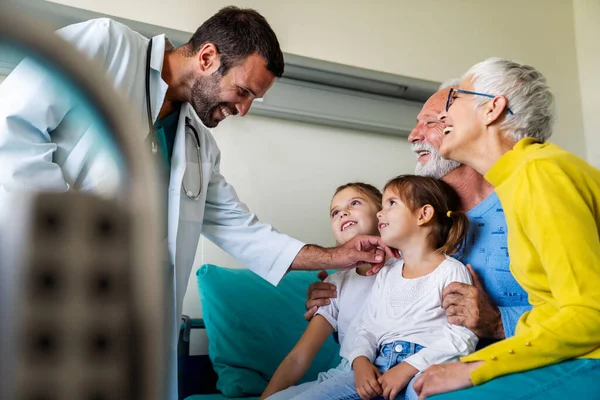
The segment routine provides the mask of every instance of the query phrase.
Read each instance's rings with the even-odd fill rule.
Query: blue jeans
[[[493,400],[504,400],[508,399],[521,400],[561,400],[565,399],[584,400],[595,400],[600,399],[600,359],[575,359],[544,367],[519,373],[511,374],[496,378],[481,385],[466,389],[430,397],[431,400],[476,400],[480,399]]]
[[[345,359],[342,359],[341,363],[336,367],[324,372],[318,374],[317,380],[303,383],[299,385],[293,386],[269,396],[266,400],[287,400],[295,398],[312,387],[321,383],[328,379],[330,379],[339,375],[346,374],[352,370],[349,361]]]
[[[288,397],[288,399],[299,400],[357,400],[361,397],[357,394],[354,382],[354,371],[347,371],[330,377],[322,382],[305,386],[305,390],[300,393],[295,393],[294,397]],[[412,343],[401,341],[396,341],[382,346],[374,363],[381,373],[385,373],[390,369],[400,363],[406,358],[421,350],[423,346]],[[403,391],[402,390],[395,399],[417,400],[417,396],[412,387],[414,377]],[[381,396],[375,399],[383,399]]]

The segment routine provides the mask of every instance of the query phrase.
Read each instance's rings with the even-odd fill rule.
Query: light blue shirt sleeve
[[[500,312],[506,339],[514,336],[517,323],[521,316],[526,312],[530,311],[532,307],[530,306],[513,306],[511,307],[499,307]]]

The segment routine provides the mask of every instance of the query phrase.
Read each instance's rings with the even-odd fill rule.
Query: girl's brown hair
[[[334,196],[343,190],[349,188],[353,188],[357,190],[364,195],[375,205],[378,211],[382,209],[382,195],[381,191],[372,185],[361,182],[352,182],[338,187],[335,192]]]
[[[387,182],[383,190],[392,190],[408,208],[413,211],[426,205],[432,206],[434,210],[432,234],[437,252],[449,255],[458,253],[464,245],[469,225],[468,217],[464,212],[458,211],[460,207],[460,200],[454,189],[446,183],[435,178],[413,175],[401,175]]]

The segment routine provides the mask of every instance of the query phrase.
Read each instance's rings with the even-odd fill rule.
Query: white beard
[[[413,152],[424,150],[429,152],[429,161],[424,165],[418,162],[415,169],[415,174],[417,175],[430,177],[440,179],[461,165],[461,164],[455,161],[443,159],[438,150],[428,143],[414,143],[411,145]]]

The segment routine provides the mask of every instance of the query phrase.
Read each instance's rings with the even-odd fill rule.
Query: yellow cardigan
[[[520,141],[489,170],[484,178],[494,185],[503,206],[507,222],[509,251],[511,262],[511,271],[516,279],[527,292],[533,309],[522,316],[517,324],[515,336],[487,347],[461,359],[466,362],[484,360],[483,364],[471,373],[472,382],[477,385],[502,375],[538,368],[572,358],[600,358],[600,171],[573,155],[553,144],[541,143],[529,138]]]

